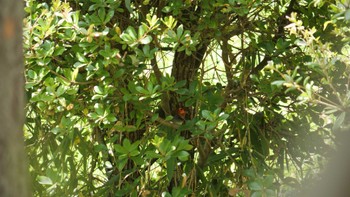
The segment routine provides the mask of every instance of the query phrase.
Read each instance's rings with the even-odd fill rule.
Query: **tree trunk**
[[[26,156],[24,150],[23,130],[24,114],[24,103],[23,72],[22,37],[22,1],[12,0],[0,0],[1,7],[0,8],[0,70],[0,142],[0,197],[23,197],[30,196],[28,182]]]

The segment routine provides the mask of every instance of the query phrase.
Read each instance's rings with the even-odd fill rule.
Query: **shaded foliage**
[[[333,4],[316,4],[306,1],[211,1],[207,0],[197,1],[127,1],[110,0],[76,1],[37,1],[27,0],[25,25],[26,87],[29,101],[27,107],[26,141],[31,161],[31,170],[36,196],[57,196],[80,195],[84,196],[163,195],[169,196],[200,195],[233,195],[271,196],[280,191],[280,185],[288,185],[291,180],[296,184],[307,177],[302,171],[317,163],[315,155],[322,157],[329,152],[329,146],[323,141],[331,136],[328,128],[324,128],[320,113],[323,108],[306,101],[313,93],[313,84],[322,87],[322,74],[310,69],[314,54],[308,53],[306,45],[300,45],[300,32],[292,32],[294,26],[293,13],[297,14],[305,30],[315,28],[314,35],[322,35],[323,41],[331,40],[334,28],[318,29],[331,19],[332,13],[327,12]],[[290,166],[301,172],[300,177],[289,177]],[[310,95],[300,94],[307,92],[309,86]],[[334,72],[343,73],[335,67]],[[179,109],[184,110],[184,114],[179,114]],[[348,88],[339,84],[340,88]]]

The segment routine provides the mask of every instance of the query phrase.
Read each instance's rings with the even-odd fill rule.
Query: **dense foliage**
[[[187,195],[204,196],[265,196],[286,195],[292,186],[296,188],[311,178],[331,149],[329,145],[334,137],[333,132],[347,129],[346,113],[349,109],[349,43],[347,23],[350,18],[349,5],[339,2],[280,0],[276,1],[244,0],[170,0],[166,1],[95,0],[40,1],[26,0],[24,40],[26,64],[27,122],[25,126],[26,139],[35,196],[183,196]]]

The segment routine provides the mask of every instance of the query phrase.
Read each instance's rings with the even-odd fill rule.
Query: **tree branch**
[[[277,32],[276,33],[272,40],[274,41],[272,42],[278,42],[276,41],[280,38],[282,38],[285,36],[284,27],[288,22],[287,16],[291,14],[294,9],[293,8],[296,3],[297,3],[296,0],[291,0],[289,5],[285,13],[280,16],[278,20],[279,23]],[[270,55],[266,55],[262,61],[254,68],[251,70],[250,74],[256,74],[265,67],[268,63],[268,61],[272,60],[272,58]]]
[[[96,81],[90,81],[80,82],[72,81],[60,74],[56,72],[51,69],[46,65],[45,66],[49,71],[50,72],[58,77],[62,79],[68,83],[75,85],[87,85],[96,83]]]
[[[170,127],[174,129],[177,129],[181,126],[177,124],[166,120],[160,117],[159,116],[156,120],[157,122],[165,126]],[[152,117],[154,114],[150,112],[146,112],[146,114]]]

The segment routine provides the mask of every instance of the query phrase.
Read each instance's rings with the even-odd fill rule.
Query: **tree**
[[[24,121],[24,107],[23,68],[22,33],[21,25],[23,9],[20,2],[8,0],[1,1],[0,16],[0,37],[1,41],[0,46],[0,80],[1,78],[0,87],[1,96],[0,99],[0,126],[0,171],[1,175],[0,182],[0,196],[8,197],[17,196],[30,196],[27,176],[28,172],[25,153],[24,152],[24,141],[22,128]]]
[[[29,155],[36,155],[31,161],[32,174],[35,191],[38,196],[57,195],[61,196],[74,195],[99,195],[121,196],[126,194],[147,196],[152,195],[182,196],[191,194],[200,195],[258,195],[272,196],[282,189],[273,183],[290,184],[309,178],[302,172],[313,169],[317,157],[326,155],[330,147],[324,142],[320,113],[322,108],[302,101],[296,84],[302,81],[307,85],[309,77],[318,77],[304,65],[312,59],[297,43],[299,37],[285,29],[293,12],[297,13],[306,29],[321,26],[332,17],[328,10],[332,3],[316,6],[309,1],[225,1],[219,0],[183,1],[179,0],[159,1],[126,1],[105,0],[83,1],[38,1],[27,0],[25,27],[26,87],[28,98],[26,132]],[[291,164],[300,174],[300,179],[288,175],[287,170]],[[329,35],[331,29],[316,29],[314,34]]]
[[[295,196],[345,196],[349,194],[349,189],[345,183],[348,182],[350,175],[348,169],[349,162],[348,149],[348,145],[350,122],[349,114],[350,104],[350,90],[349,41],[348,37],[349,31],[348,27],[350,18],[350,1],[335,1],[331,6],[332,19],[325,22],[323,28],[331,30],[331,34],[315,35],[315,28],[309,29],[304,27],[302,21],[298,20],[298,16],[295,12],[289,19],[292,23],[287,26],[291,33],[299,37],[300,42],[298,44],[302,47],[306,54],[311,55],[312,61],[306,64],[313,76],[310,80],[306,81],[302,84],[292,83],[294,88],[298,90],[312,105],[318,105],[323,107],[322,116],[323,116],[322,129],[326,131],[324,136],[330,136],[335,150],[332,154],[326,168],[311,188],[309,183],[304,188],[304,192]],[[322,1],[318,1],[315,6],[321,6],[326,2]]]

